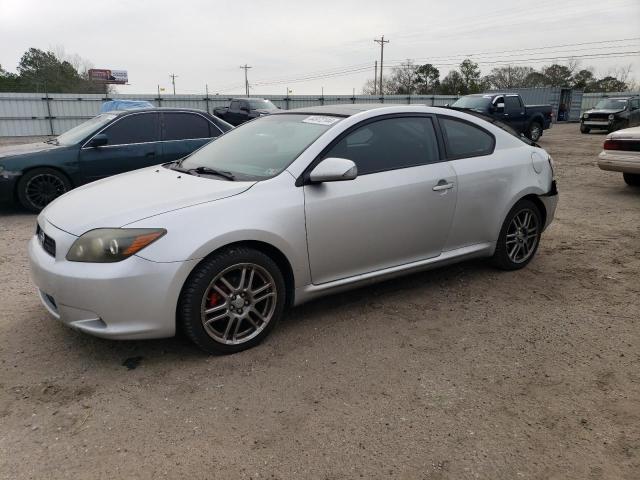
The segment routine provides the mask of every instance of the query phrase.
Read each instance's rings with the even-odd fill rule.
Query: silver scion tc
[[[502,126],[464,112],[427,106],[341,105],[287,111],[260,118],[231,131],[180,161],[140,170],[92,183],[63,195],[38,216],[37,234],[29,242],[30,267],[42,301],[51,314],[73,328],[101,337],[121,339],[168,337],[181,327],[200,348],[212,353],[231,353],[256,345],[271,331],[286,308],[326,294],[406,273],[474,257],[489,257],[503,270],[523,268],[534,257],[543,231],[552,220],[558,200],[551,159],[545,151]]]

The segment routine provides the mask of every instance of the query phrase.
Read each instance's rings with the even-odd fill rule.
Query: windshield
[[[239,180],[263,180],[278,175],[296,159],[305,149],[334,124],[342,119],[338,117],[297,114],[278,114],[260,118],[237,127],[187,157],[181,162],[180,167],[189,170],[204,167],[233,174]]]
[[[258,109],[271,110],[277,109],[277,108],[271,101],[267,100],[259,99],[261,100],[249,100],[250,109],[254,110]]]
[[[491,99],[487,97],[477,96],[467,96],[459,99],[454,103],[452,105],[453,107],[458,108],[463,108],[474,109],[484,111],[488,110],[491,103]]]
[[[627,99],[604,99],[599,101],[595,107],[595,109],[612,110],[622,110],[626,108],[627,103]]]
[[[56,138],[56,142],[60,145],[64,145],[67,146],[77,144],[88,136],[114,119],[117,116],[113,114],[101,114],[69,130]]]

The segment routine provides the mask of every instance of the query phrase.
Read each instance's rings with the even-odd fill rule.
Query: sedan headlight
[[[102,228],[89,231],[82,235],[74,242],[66,256],[66,260],[77,262],[108,263],[119,262],[135,254],[167,233],[165,229],[136,229]]]
[[[588,119],[589,118],[589,114],[588,113],[584,113],[583,117],[584,119]]]
[[[614,120],[615,116],[612,114],[611,113],[608,117],[609,120]]]

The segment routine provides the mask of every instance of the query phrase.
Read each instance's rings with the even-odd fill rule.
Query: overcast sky
[[[244,91],[244,74],[239,65],[250,64],[249,77],[253,94],[284,94],[288,86],[296,94],[330,94],[359,93],[366,79],[373,77],[374,60],[379,59],[380,49],[373,39],[384,35],[391,42],[385,46],[385,64],[390,66],[411,59],[419,63],[432,63],[440,68],[442,76],[467,55],[479,62],[484,75],[496,64],[511,61],[536,67],[566,60],[553,58],[574,55],[583,67],[594,67],[598,75],[631,63],[634,79],[640,79],[640,54],[614,58],[615,53],[640,51],[640,0],[539,0],[534,2],[458,0],[437,1],[415,0],[378,1],[226,0],[87,1],[83,0],[0,0],[0,63],[5,70],[14,71],[22,53],[30,47],[45,49],[63,49],[69,54],[79,54],[97,68],[123,69],[128,71],[130,85],[117,87],[120,93],[154,93],[158,84],[169,92],[171,88],[169,73],[176,73],[176,93],[200,93],[208,83],[210,93],[240,93]],[[577,58],[584,55],[609,55],[605,58]]]

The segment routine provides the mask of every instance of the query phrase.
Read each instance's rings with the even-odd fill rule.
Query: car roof
[[[124,110],[115,110],[102,113],[108,114],[123,115],[131,113],[148,112],[189,112],[203,114],[209,114],[204,110],[189,108],[162,107],[161,107],[155,107],[151,108],[140,108]]]
[[[427,106],[423,104],[411,104],[411,105],[371,103],[372,104],[342,104],[318,106],[303,107],[289,110],[285,110],[275,113],[276,115],[290,113],[303,114],[330,115],[347,117],[362,112],[380,108],[404,106],[410,107],[411,106]]]

